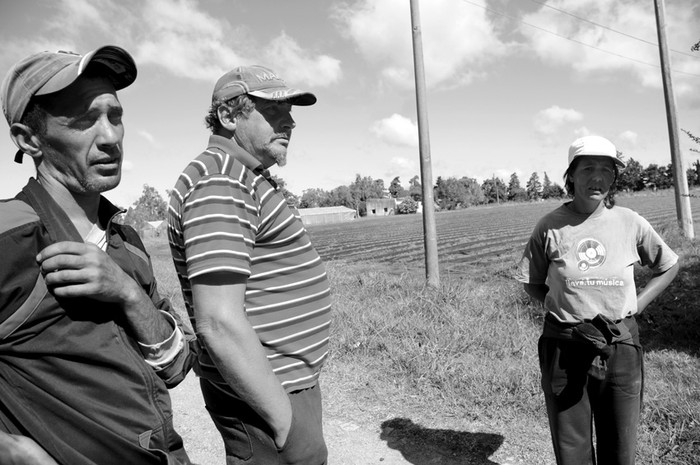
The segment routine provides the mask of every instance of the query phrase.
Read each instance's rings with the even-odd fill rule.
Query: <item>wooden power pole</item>
[[[436,288],[439,284],[439,267],[437,247],[437,237],[434,207],[432,173],[426,100],[426,92],[419,8],[418,0],[410,0],[414,62],[414,68],[416,88],[417,112],[422,192],[424,237],[426,272],[427,284]]]
[[[679,224],[685,236],[689,238],[694,238],[694,228],[686,175],[680,149],[675,100],[672,86],[671,71],[666,35],[665,14],[664,0],[654,0],[662,75],[670,144],[677,216]]]

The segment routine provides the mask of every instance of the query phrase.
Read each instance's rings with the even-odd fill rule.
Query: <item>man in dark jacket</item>
[[[0,462],[14,464],[190,464],[180,437],[174,430],[168,388],[177,385],[190,369],[194,354],[190,351],[191,331],[186,330],[166,299],[160,299],[148,255],[134,230],[112,221],[120,211],[100,194],[120,184],[123,140],[122,108],[115,92],[133,83],[137,71],[132,57],[120,47],[105,46],[83,56],[64,52],[35,54],[17,63],[5,76],[1,90],[3,112],[9,124],[11,137],[19,149],[14,160],[21,163],[24,154],[33,159],[38,173],[15,198],[0,202],[0,290]]]

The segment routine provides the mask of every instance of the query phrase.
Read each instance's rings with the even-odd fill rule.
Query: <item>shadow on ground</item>
[[[671,284],[638,318],[640,329],[640,339],[646,350],[673,350],[686,353],[696,357],[700,356],[700,313],[698,305],[700,301],[700,263],[694,262],[687,265],[682,265],[677,277]]]
[[[395,418],[382,422],[380,438],[385,441],[390,448],[399,451],[408,462],[415,465],[430,465],[434,464],[453,465],[498,465],[488,458],[494,454],[504,441],[503,435],[484,433],[476,433],[439,429],[425,428],[406,418]]]

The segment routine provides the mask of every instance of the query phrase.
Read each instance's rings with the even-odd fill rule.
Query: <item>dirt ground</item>
[[[182,436],[189,455],[193,462],[199,465],[225,465],[223,447],[218,432],[207,414],[196,377],[190,374],[183,383],[171,392],[172,400],[175,413],[175,427]],[[400,452],[389,448],[386,442],[380,439],[378,431],[369,431],[355,423],[335,418],[325,418],[324,423],[324,433],[329,449],[329,464],[347,465],[380,463],[388,465],[412,463],[405,460]]]
[[[547,465],[551,463],[548,448],[548,432],[537,430],[519,433],[515,442],[506,434],[478,432],[485,429],[484,425],[477,425],[475,432],[424,428],[407,418],[389,415],[382,420],[360,413],[362,400],[349,396],[345,397],[337,388],[324,390],[324,433],[329,450],[329,465],[368,465],[372,464],[391,465],[411,464],[418,465]],[[185,381],[171,392],[175,417],[175,426],[182,436],[191,459],[198,465],[225,465],[223,447],[219,436],[204,407],[197,378],[191,373]],[[328,392],[334,392],[333,401],[325,402]],[[522,436],[533,436],[530,441]],[[522,443],[531,445],[523,449]]]

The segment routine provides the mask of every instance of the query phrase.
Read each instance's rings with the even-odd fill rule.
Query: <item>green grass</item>
[[[389,424],[398,429],[406,423],[415,437],[416,423],[426,428],[498,434],[504,438],[490,460],[535,464],[554,463],[541,388],[536,349],[542,322],[542,309],[531,303],[512,276],[512,267],[519,257],[515,253],[494,264],[468,268],[458,274],[442,273],[439,288],[426,287],[422,268],[397,272],[386,264],[334,261],[327,263],[333,294],[332,352],[322,378],[326,412],[376,426]],[[671,287],[645,311],[640,319],[641,339],[645,349],[645,394],[638,450],[638,464],[700,464],[700,285],[700,256],[698,242],[684,239],[675,227],[663,226],[657,229],[681,257],[682,269]],[[170,259],[162,240],[149,244],[162,291],[181,309],[182,302]],[[638,282],[643,282],[649,274],[638,269]]]

